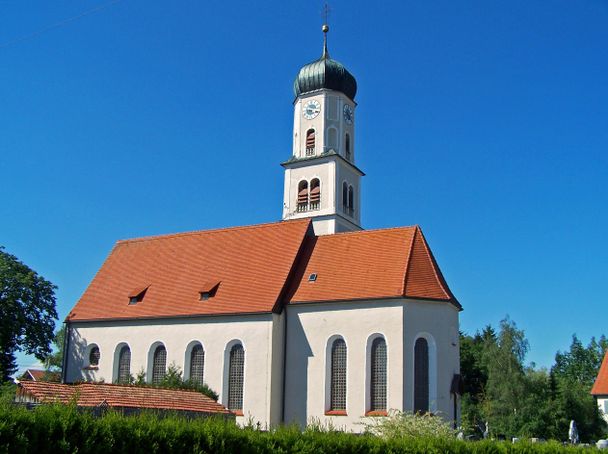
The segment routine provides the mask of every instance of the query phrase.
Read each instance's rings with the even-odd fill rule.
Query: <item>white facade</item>
[[[292,219],[312,217],[315,234],[320,235],[356,230],[360,230],[360,179],[363,174],[355,165],[354,112],[357,104],[341,93],[327,88],[313,92],[304,94],[296,98],[294,105],[293,150],[291,159],[283,164],[285,172],[283,219]],[[310,197],[305,203],[297,197],[305,186],[310,192],[317,183],[320,188],[320,199],[317,203]]]
[[[244,423],[249,417],[265,425],[280,423],[281,419],[279,402],[282,389],[282,374],[279,369],[273,369],[273,361],[282,361],[282,328],[279,314],[261,314],[236,317],[205,317],[197,318],[100,322],[93,323],[75,322],[70,324],[70,332],[67,364],[65,378],[66,382],[74,382],[82,380],[116,382],[118,375],[118,352],[123,345],[127,345],[131,352],[130,370],[133,376],[143,370],[146,374],[147,381],[151,382],[151,356],[154,348],[162,342],[167,352],[167,365],[174,364],[185,372],[184,378],[189,378],[189,354],[193,342],[200,342],[205,352],[204,365],[204,382],[220,395],[219,402],[227,405],[228,353],[235,343],[239,343],[244,347],[245,357],[243,399],[243,416],[237,416],[237,422]],[[101,354],[97,371],[88,367],[88,353],[93,345],[98,346]]]
[[[608,396],[602,395],[598,396],[596,396],[596,401],[601,414],[604,420],[608,423]]]
[[[123,345],[128,345],[131,352],[130,374],[136,375],[142,369],[150,382],[153,349],[162,343],[167,350],[167,365],[174,364],[189,376],[189,353],[194,342],[200,342],[205,352],[204,381],[220,395],[220,402],[227,405],[228,371],[228,353],[235,342],[244,346],[245,356],[243,398],[243,415],[236,418],[240,424],[252,421],[266,427],[284,423],[296,423],[303,427],[313,419],[355,432],[362,430],[361,422],[369,409],[370,389],[370,344],[377,337],[383,337],[387,348],[387,409],[413,410],[413,383],[414,345],[417,337],[425,337],[429,344],[429,410],[442,414],[448,420],[453,420],[453,397],[449,391],[453,375],[459,373],[458,336],[458,309],[448,303],[393,299],[371,301],[290,305],[280,314],[269,314],[130,321],[90,322],[71,322],[65,380],[69,382],[84,380],[115,382],[118,374],[118,352]],[[346,414],[339,416],[325,415],[329,409],[330,353],[332,340],[343,338],[347,346],[347,381]],[[93,346],[97,346],[101,354],[97,370],[88,364],[88,353]]]

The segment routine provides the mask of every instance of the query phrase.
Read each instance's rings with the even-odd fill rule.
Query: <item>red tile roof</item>
[[[35,369],[26,369],[22,375],[17,379],[30,381],[31,380],[36,381],[59,382],[61,377],[59,373],[45,370]]]
[[[67,318],[71,321],[130,318],[149,318],[269,312],[280,309],[281,305],[309,302],[405,297],[448,301],[460,308],[459,303],[451,293],[419,228],[411,227],[353,232],[315,237],[311,235],[310,219],[252,226],[145,238],[118,242],[92,282]],[[135,290],[148,287],[142,301],[129,305],[129,297]],[[200,294],[211,282],[218,290],[202,302]],[[309,282],[309,275],[318,274],[315,282]]]
[[[387,297],[407,297],[449,301],[461,307],[449,289],[419,228],[419,226],[343,233],[309,239],[305,252],[309,257],[302,261],[288,297],[290,304],[309,302],[361,299],[373,299]],[[317,275],[315,281],[308,281],[312,273]]]
[[[84,383],[73,385],[54,383],[26,381],[19,384],[19,395],[30,397],[41,403],[49,403],[53,402],[68,403],[75,399],[78,406],[87,407],[95,407],[105,402],[111,407],[169,410],[221,414],[230,414],[229,410],[209,397],[195,391],[144,387],[113,384],[89,383]]]
[[[608,395],[608,350],[605,354],[600,368],[596,379],[591,391],[591,395]]]
[[[271,312],[277,304],[310,224],[310,219],[269,224],[204,231],[119,241],[79,301],[67,317],[71,321],[116,318],[141,318]],[[203,301],[199,298],[201,289],[211,280],[222,283],[213,297]],[[141,302],[129,305],[129,297],[135,289],[148,287]]]

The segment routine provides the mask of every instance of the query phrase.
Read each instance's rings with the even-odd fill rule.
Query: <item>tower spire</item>
[[[322,58],[329,58],[329,55],[327,45],[327,34],[329,30],[328,19],[330,9],[328,3],[326,2],[325,1],[323,13],[324,19],[324,23],[322,27],[323,35],[323,53]]]

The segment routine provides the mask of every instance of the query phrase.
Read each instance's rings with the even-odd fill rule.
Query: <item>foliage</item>
[[[206,384],[195,381],[183,379],[181,368],[173,363],[171,363],[168,367],[165,375],[159,383],[148,383],[146,380],[146,374],[142,368],[135,377],[131,376],[129,382],[132,385],[147,387],[153,387],[175,389],[192,390],[197,391],[217,401],[220,396]]]
[[[363,424],[367,432],[385,439],[418,438],[429,438],[452,439],[457,435],[449,423],[439,416],[430,414],[421,415],[391,410],[388,417],[376,418],[369,418]]]
[[[605,437],[605,426],[590,391],[603,357],[603,353],[608,344],[603,336],[597,342],[594,338],[586,348],[574,335],[570,350],[556,355],[555,364],[550,371],[536,368],[533,364],[525,367],[524,363],[529,347],[523,331],[519,330],[514,322],[507,318],[500,322],[498,333],[488,326],[483,331],[472,336],[461,335],[461,372],[464,383],[464,393],[461,400],[462,428],[468,435],[481,436],[487,420],[491,437],[536,437],[566,441],[570,420],[576,420],[581,440],[590,441]]]
[[[111,411],[100,417],[94,417],[91,413],[78,411],[75,406],[43,405],[33,411],[0,404],[0,453],[25,453],[29,452],[52,453],[104,453],[109,452],[150,453],[199,453],[203,452],[246,453],[440,453],[446,452],[487,454],[494,453],[571,453],[586,452],[581,448],[575,448],[553,443],[534,444],[523,441],[515,444],[490,441],[470,442],[440,438],[382,438],[369,435],[356,435],[342,432],[319,430],[302,432],[296,427],[279,427],[266,432],[249,428],[241,429],[231,421],[211,418],[189,420],[175,416],[159,418],[152,414],[143,414],[127,417]]]
[[[56,311],[55,286],[20,261],[14,256],[7,253],[0,246],[0,381],[7,381],[12,374],[17,370],[15,355],[17,351],[23,351],[34,356],[43,362],[50,352],[50,344],[53,338],[53,332],[57,315]]]
[[[45,366],[47,370],[55,372],[61,372],[63,365],[64,342],[65,338],[65,325],[62,325],[60,329],[56,332],[53,338],[53,342],[54,350],[45,360]]]

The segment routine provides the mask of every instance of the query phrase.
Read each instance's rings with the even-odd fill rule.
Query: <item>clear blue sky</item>
[[[332,2],[330,54],[349,68],[359,83],[356,142],[358,165],[366,172],[362,192],[362,221],[365,229],[420,224],[451,287],[464,306],[460,328],[470,333],[509,314],[525,332],[532,346],[528,359],[549,367],[557,350],[568,348],[573,332],[586,341],[605,332],[608,276],[608,158],[608,0],[520,0],[505,2],[436,0],[368,2],[339,0]],[[62,320],[84,290],[116,240],[147,235],[276,221],[281,217],[283,172],[279,164],[291,154],[293,79],[299,67],[321,55],[321,1],[212,2],[208,1],[153,2],[140,0],[24,2],[0,0],[0,244],[58,286],[58,309]]]

